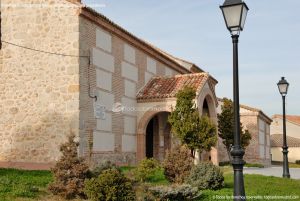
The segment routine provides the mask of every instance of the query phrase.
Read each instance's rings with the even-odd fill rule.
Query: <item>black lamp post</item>
[[[289,84],[285,79],[283,76],[280,81],[277,83],[279,91],[282,97],[283,103],[283,148],[282,146],[283,152],[282,150],[283,156],[283,177],[288,178],[290,178],[289,168],[288,161],[288,149],[286,137],[286,123],[285,106],[285,97],[286,97],[289,85]]]
[[[225,21],[227,28],[230,32],[232,36],[233,48],[233,84],[234,106],[234,144],[231,151],[232,159],[232,164],[234,171],[234,200],[246,200],[245,194],[243,174],[243,167],[245,163],[243,159],[244,151],[241,146],[240,127],[240,121],[239,98],[239,88],[238,57],[238,40],[240,32],[243,30],[248,10],[249,10],[247,6],[243,1],[239,0],[225,0],[224,4],[220,7],[222,11]]]

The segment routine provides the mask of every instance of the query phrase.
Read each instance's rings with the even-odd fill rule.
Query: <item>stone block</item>
[[[111,111],[114,104],[114,95],[110,93],[104,91],[98,90],[97,91],[97,100],[101,105],[105,106],[107,111]]]
[[[136,117],[124,116],[124,133],[131,134],[136,134]]]
[[[173,70],[167,67],[165,67],[165,75],[168,76],[173,76]]]
[[[97,87],[110,91],[112,90],[112,74],[108,72],[98,69],[96,69],[96,77]]]
[[[133,47],[127,44],[124,44],[124,60],[133,64],[135,64],[135,58],[136,60],[135,54],[136,56],[135,49]]]
[[[122,138],[122,151],[125,152],[136,152],[136,136],[127,135],[123,135]]]
[[[97,119],[97,130],[104,131],[110,131],[111,133],[112,129],[112,114],[107,112],[106,111],[105,118],[106,119],[101,120],[103,119]]]
[[[106,70],[112,72],[114,72],[114,57],[111,55],[103,51],[96,48],[94,48],[93,51],[93,56],[92,60],[94,65],[98,67]]]
[[[99,28],[97,28],[96,31],[96,46],[106,51],[111,52],[112,46],[112,38],[110,34],[103,30]]]
[[[115,135],[111,133],[100,132],[98,131],[94,131],[93,136],[93,151],[114,151],[115,145]]]
[[[122,62],[122,76],[133,81],[137,82],[138,80],[138,69],[134,66],[126,62]]]
[[[123,113],[131,115],[136,115],[137,106],[137,102],[136,100],[124,97],[122,97],[122,99]]]
[[[136,97],[136,83],[133,82],[125,79],[124,81],[125,93],[126,96],[134,98]]]
[[[145,72],[145,83],[146,85],[149,81],[154,75],[148,72]]]
[[[69,93],[74,93],[79,92],[80,87],[78,86],[80,85],[69,85],[68,90]]]
[[[156,61],[153,59],[149,57],[147,57],[147,71],[152,72],[150,73],[156,74],[157,70],[157,68]]]

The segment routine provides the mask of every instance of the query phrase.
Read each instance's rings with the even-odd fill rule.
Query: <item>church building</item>
[[[165,151],[172,146],[172,136],[167,118],[176,103],[175,94],[186,86],[193,87],[197,93],[196,101],[200,114],[207,114],[217,125],[217,117],[216,110],[218,103],[215,92],[217,80],[194,63],[175,57],[165,52],[137,37],[101,14],[90,8],[85,6],[78,0],[40,0],[34,1],[26,0],[1,0],[1,38],[0,61],[0,167],[14,167],[34,169],[48,169],[60,156],[59,147],[71,132],[75,133],[80,144],[79,149],[79,154],[96,164],[106,159],[121,164],[135,164],[146,157],[153,157],[159,160],[164,158]],[[218,164],[219,160],[217,144],[204,158]]]

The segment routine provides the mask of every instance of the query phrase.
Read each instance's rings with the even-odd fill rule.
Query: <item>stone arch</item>
[[[216,124],[217,124],[217,113],[216,109],[217,105],[216,101],[214,100],[212,92],[209,90],[204,90],[205,93],[202,92],[199,96],[197,102],[198,109],[200,114],[202,115],[203,111],[203,105],[205,101],[207,102],[209,114],[210,119]]]
[[[137,155],[136,153],[137,163],[146,157],[146,131],[148,124],[153,117],[160,114],[165,112],[170,113],[172,108],[165,105],[157,105],[155,106],[154,106],[141,115],[141,117],[138,121],[137,128]]]
[[[209,117],[216,126],[217,124],[217,112],[216,107],[217,109],[217,103],[215,98],[213,92],[208,85],[207,83],[202,90],[201,93],[199,93],[197,100],[197,104],[200,115],[204,114],[203,113],[203,105],[205,102],[206,101],[207,103],[209,115],[208,114]],[[208,158],[216,165],[218,165],[218,142],[215,147],[213,147],[211,151],[207,153],[204,153],[203,156],[201,154],[201,158]]]

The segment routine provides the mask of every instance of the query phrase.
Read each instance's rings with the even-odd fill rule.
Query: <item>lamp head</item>
[[[242,31],[244,28],[245,21],[247,16],[247,13],[249,9],[246,4],[241,0],[225,0],[224,4],[221,6],[220,7],[221,11],[222,10],[223,15],[226,25],[227,29],[229,30],[232,35],[239,35],[240,31]]]
[[[289,84],[285,79],[285,77],[282,77],[281,79],[277,84],[279,91],[282,96],[286,96],[288,91]]]

